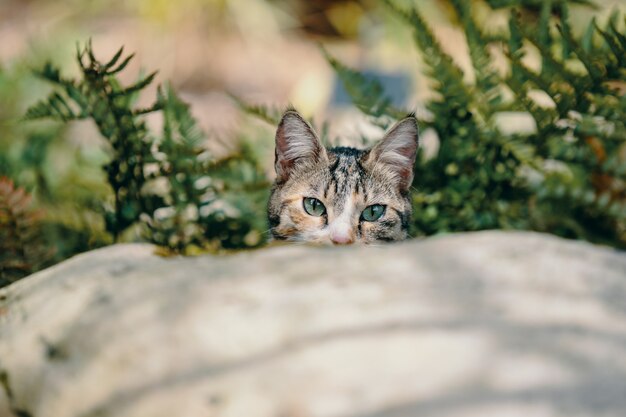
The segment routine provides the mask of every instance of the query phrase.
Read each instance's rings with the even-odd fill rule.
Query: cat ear
[[[413,181],[413,172],[418,144],[418,127],[416,118],[412,115],[396,123],[386,134],[382,140],[371,149],[367,157],[367,162],[371,169],[384,169],[391,173],[397,178],[399,185],[401,191],[408,191]]]
[[[326,151],[310,126],[296,111],[288,110],[283,116],[278,126],[275,140],[276,144],[275,149],[275,168],[277,176],[279,180],[287,180],[296,163],[316,163],[327,159]]]

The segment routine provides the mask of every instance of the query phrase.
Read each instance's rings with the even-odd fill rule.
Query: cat
[[[288,110],[284,114],[278,126],[275,139],[275,163],[276,179],[271,190],[268,206],[268,221],[273,239],[300,242],[343,245],[357,243],[367,244],[402,240],[406,238],[412,209],[409,194],[414,175],[413,170],[418,144],[418,128],[415,116],[410,115],[396,123],[385,135],[382,140],[370,149],[361,150],[350,147],[325,148],[310,125],[294,110]]]

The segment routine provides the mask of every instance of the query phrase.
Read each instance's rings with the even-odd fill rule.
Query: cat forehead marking
[[[335,157],[329,168],[330,179],[325,190],[325,195],[327,194],[330,187],[334,187],[334,207],[338,214],[344,211],[346,203],[353,200],[349,197],[354,193],[358,193],[362,188],[362,183],[364,171],[362,166],[360,165],[359,160],[363,152],[352,148],[344,148],[340,147],[329,150]]]

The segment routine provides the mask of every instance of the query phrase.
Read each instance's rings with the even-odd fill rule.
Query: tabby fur
[[[277,240],[330,244],[373,243],[403,240],[407,237],[411,211],[409,193],[413,179],[413,170],[418,144],[418,130],[416,118],[412,114],[399,121],[387,132],[382,140],[371,148],[362,150],[349,147],[325,148],[310,125],[295,110],[289,110],[283,116],[277,129],[275,155],[276,180],[272,188],[268,206],[268,218],[272,237]],[[307,213],[304,202],[306,198],[317,199],[325,206],[325,214],[318,216]],[[365,221],[364,210],[371,205],[384,205],[384,214],[374,221]]]

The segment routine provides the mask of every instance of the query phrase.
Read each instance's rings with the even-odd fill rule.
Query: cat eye
[[[361,215],[361,219],[369,222],[373,222],[381,218],[385,212],[386,206],[378,204],[374,204],[369,206],[364,209]]]
[[[309,197],[305,197],[303,202],[304,208],[307,213],[312,216],[318,217],[323,215],[326,213],[326,209],[322,202],[318,199]]]

